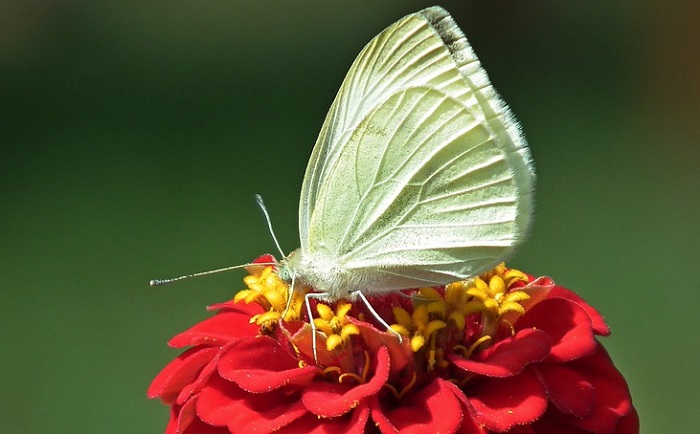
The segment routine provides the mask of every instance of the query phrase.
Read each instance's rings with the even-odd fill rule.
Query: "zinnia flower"
[[[298,289],[289,297],[289,285],[276,275],[274,266],[255,265],[244,280],[248,288],[237,293],[234,300],[210,307],[217,314],[173,338],[168,344],[176,348],[190,347],[161,371],[150,386],[147,396],[160,399],[172,409],[166,433],[198,434],[231,433],[496,433],[637,433],[639,422],[625,381],[596,337],[611,333],[600,314],[577,295],[546,277],[535,278],[503,265],[478,278],[441,287],[425,288],[369,298],[370,304],[394,329],[387,332],[360,302],[310,303],[314,318],[308,318],[303,294],[312,288]],[[272,263],[273,258],[264,256],[258,262]],[[317,334],[315,355],[311,331]]]

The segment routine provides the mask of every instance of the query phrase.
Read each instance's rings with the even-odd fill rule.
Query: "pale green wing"
[[[475,275],[492,267],[506,256],[526,230],[518,218],[524,193],[518,183],[517,162],[523,159],[517,150],[500,147],[498,136],[484,119],[478,119],[457,100],[439,90],[424,87],[407,89],[394,94],[365,118],[348,138],[320,188],[309,226],[308,250],[315,259],[332,259],[340,268],[364,277],[368,285],[381,283],[381,290],[387,290],[419,286],[426,283],[445,283]]]
[[[299,217],[301,245],[303,252],[313,253],[310,243],[311,224],[321,189],[335,174],[337,163],[351,136],[368,115],[392,96],[412,87],[427,87],[439,90],[456,101],[475,119],[491,129],[495,146],[510,154],[519,154],[510,159],[516,184],[521,193],[518,202],[517,226],[523,230],[528,224],[531,212],[530,193],[534,179],[525,142],[514,119],[491,85],[486,74],[461,31],[447,12],[439,7],[433,7],[403,18],[375,37],[361,52],[351,67],[330,109],[308,164],[301,193]]]

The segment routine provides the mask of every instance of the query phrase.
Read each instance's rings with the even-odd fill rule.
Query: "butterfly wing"
[[[508,109],[497,95],[462,33],[447,12],[437,6],[406,17],[383,31],[365,47],[353,64],[329,112],[311,157],[304,180],[300,205],[300,234],[303,254],[335,262],[366,277],[368,282],[381,281],[384,289],[411,287],[427,283],[442,283],[473,275],[493,265],[505,256],[522,237],[530,220],[531,190],[534,177],[525,142]]]

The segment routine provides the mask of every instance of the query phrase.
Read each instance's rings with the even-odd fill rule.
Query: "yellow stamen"
[[[467,326],[467,316],[476,313],[482,313],[483,336],[468,349],[464,347],[463,351],[467,358],[483,344],[491,339],[492,335],[498,330],[503,315],[507,313],[524,314],[524,309],[521,302],[530,298],[524,291],[510,289],[517,282],[527,282],[528,278],[525,274],[516,270],[506,270],[504,263],[499,266],[479,277],[465,281],[456,282],[446,286],[444,292],[432,287],[420,288],[414,302],[414,311],[410,313],[399,307],[393,309],[395,321],[391,328],[401,335],[410,337],[410,345],[413,352],[424,360],[428,370],[447,366],[447,362],[442,356],[444,342],[458,336],[455,331],[463,332]]]
[[[485,318],[485,322],[496,325],[501,316],[509,312],[524,313],[521,302],[529,299],[529,295],[523,291],[509,289],[517,282],[527,281],[527,275],[517,270],[506,270],[504,264],[499,264],[496,268],[471,281],[448,285],[446,293],[451,293],[458,284],[472,300],[464,305],[461,310],[465,315],[471,313],[482,312],[490,317]]]
[[[364,350],[365,359],[365,363],[363,368],[362,377],[363,383],[366,382],[367,376],[369,371],[370,357],[368,351]]]
[[[460,353],[464,358],[468,358],[469,351],[465,346],[461,345],[456,345],[453,347],[453,351]]]
[[[349,303],[342,303],[337,305],[335,311],[329,306],[318,302],[317,307],[319,318],[313,319],[316,329],[326,335],[326,348],[329,352],[342,347],[349,341],[352,336],[361,334],[359,328],[354,324],[347,321],[346,316],[353,306]]]
[[[304,301],[304,296],[308,289],[300,287],[296,288],[290,295],[290,286],[278,276],[272,266],[251,268],[252,273],[244,278],[244,282],[249,288],[239,291],[234,297],[234,302],[257,303],[267,312],[278,314],[276,320],[269,316],[263,321],[259,320],[253,321],[262,327],[271,327],[273,321],[280,320],[283,313],[285,321],[301,320],[301,311]]]
[[[425,344],[425,337],[421,335],[417,335],[413,337],[412,337],[410,342],[413,352],[418,352]]]
[[[370,358],[369,352],[365,350],[364,353],[365,357],[365,361],[362,372],[361,376],[357,374],[353,373],[344,373],[338,378],[339,384],[343,382],[345,378],[350,378],[358,382],[358,384],[362,384],[366,383],[369,370]]]
[[[519,282],[528,283],[528,276],[517,270],[507,270],[504,264],[499,264],[496,268],[481,276],[467,281],[456,282],[446,286],[443,293],[435,288],[420,288],[414,303],[414,309],[411,314],[403,308],[393,308],[395,323],[391,329],[404,336],[410,337],[410,347],[414,353],[425,361],[425,368],[429,371],[439,368],[445,369],[450,365],[444,356],[444,344],[459,336],[455,331],[463,332],[467,326],[467,316],[481,312],[482,335],[477,337],[468,347],[461,345],[454,346],[453,350],[468,358],[490,341],[503,324],[513,331],[512,323],[502,316],[506,314],[522,315],[525,311],[522,302],[529,299],[529,294],[514,287]],[[396,389],[390,388],[398,398],[401,394]]]
[[[466,352],[465,356],[466,358],[470,358],[471,356],[478,347],[483,343],[490,340],[492,336],[482,336],[481,338],[474,342]]]
[[[322,373],[325,375],[331,373],[342,374],[340,367],[334,366],[330,366],[332,367],[327,367],[323,369]]]
[[[417,376],[415,372],[413,372],[412,378],[410,382],[397,394],[397,398],[400,399],[416,384],[417,380]]]
[[[393,311],[395,318],[398,323],[397,325],[405,329],[409,328],[411,324],[411,317],[409,313],[404,309],[400,307],[394,307]]]
[[[447,324],[443,321],[438,320],[434,320],[432,321],[431,321],[426,325],[424,329],[423,334],[427,336],[431,336],[437,331],[446,327],[447,327]]]
[[[339,383],[343,383],[345,379],[349,378],[355,380],[358,384],[362,384],[363,383],[362,378],[358,375],[354,373],[344,373],[339,376],[338,381]]]
[[[398,324],[393,324],[395,325],[391,325],[391,329],[400,334],[404,336],[409,336],[410,333],[408,329],[402,325]]]
[[[397,400],[401,399],[404,396],[414,387],[417,381],[417,376],[414,370],[412,374],[412,378],[410,382],[404,387],[399,391],[392,385],[386,382],[383,386],[389,389],[393,395]]]

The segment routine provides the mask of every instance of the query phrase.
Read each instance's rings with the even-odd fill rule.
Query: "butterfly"
[[[459,27],[447,11],[439,7],[431,7],[400,19],[369,42],[352,64],[329,111],[306,168],[299,206],[300,247],[278,263],[279,276],[290,282],[298,282],[315,288],[312,296],[330,301],[381,294],[409,288],[442,285],[476,276],[503,261],[523,239],[532,220],[534,169],[520,126],[492,86],[487,75]]]

